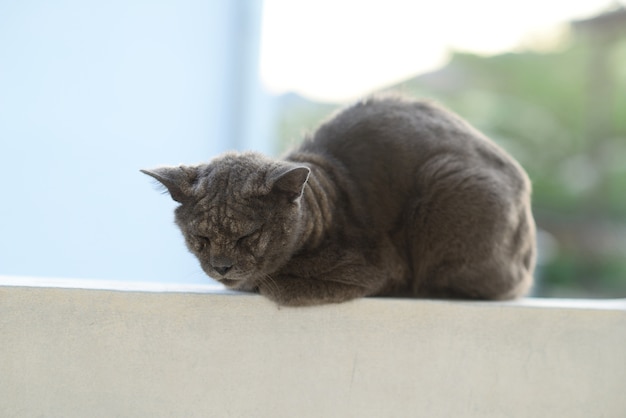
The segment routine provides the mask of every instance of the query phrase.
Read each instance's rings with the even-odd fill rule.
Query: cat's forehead
[[[261,225],[263,220],[259,213],[255,211],[254,207],[243,202],[237,201],[230,196],[223,199],[204,199],[198,202],[194,209],[194,212],[189,222],[189,226],[192,232],[202,235],[209,235],[213,237],[222,237],[226,238],[240,235]]]
[[[263,186],[266,176],[265,162],[261,158],[255,154],[228,154],[212,161],[200,175],[196,187],[196,192],[199,197],[207,196],[221,201],[234,200],[230,198],[233,198],[257,195],[259,190]]]
[[[241,234],[243,230],[248,230],[259,224],[263,215],[259,209],[259,203],[253,198],[244,196],[239,192],[231,192],[227,186],[222,188],[218,187],[210,191],[202,196],[198,196],[198,199],[193,207],[189,222],[189,226],[191,230],[203,235],[212,234],[224,236],[229,236]]]

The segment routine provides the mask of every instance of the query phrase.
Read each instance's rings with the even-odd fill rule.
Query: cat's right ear
[[[310,168],[303,166],[298,166],[294,167],[290,166],[281,166],[270,175],[268,180],[272,186],[272,191],[285,195],[289,201],[294,202],[298,200],[302,195],[304,191],[304,187],[310,174]]]
[[[179,167],[161,167],[153,169],[140,170],[141,172],[154,178],[162,185],[166,188],[173,200],[183,203],[191,196],[191,187],[197,177],[196,171],[188,167],[181,166]]]

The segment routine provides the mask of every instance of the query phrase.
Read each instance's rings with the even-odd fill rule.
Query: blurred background
[[[209,281],[187,250],[173,222],[174,201],[159,194],[140,168],[205,161],[228,149],[251,149],[279,156],[338,107],[373,92],[390,90],[437,100],[462,116],[509,151],[527,169],[534,185],[533,210],[540,229],[536,297],[626,297],[626,10],[623,2],[603,0],[564,0],[515,2],[443,0],[434,3],[417,1],[281,0],[56,1],[6,0],[0,5],[0,275],[197,283]]]

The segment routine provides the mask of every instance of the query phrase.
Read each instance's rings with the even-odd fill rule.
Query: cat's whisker
[[[264,274],[261,281],[265,287],[267,291],[272,297],[274,299],[280,295],[280,291],[276,283],[273,279],[269,274]]]
[[[366,284],[361,276],[356,276],[352,277],[348,276],[333,276],[328,278],[321,278],[323,280],[335,283],[353,286],[367,288]]]
[[[265,285],[267,290],[269,294],[271,294],[273,299],[277,300],[280,296],[280,288],[274,279],[268,274],[264,274],[261,278],[261,282]]]

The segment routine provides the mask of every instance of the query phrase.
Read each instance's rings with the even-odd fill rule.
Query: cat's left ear
[[[191,194],[190,190],[197,177],[197,171],[192,167],[181,166],[177,167],[162,167],[146,170],[142,169],[141,172],[152,177],[162,184],[167,189],[173,200],[182,203],[188,199]]]
[[[310,174],[310,169],[305,166],[300,166],[294,167],[283,167],[274,171],[269,178],[272,192],[284,194],[290,202],[295,202],[302,196],[305,186]]]

